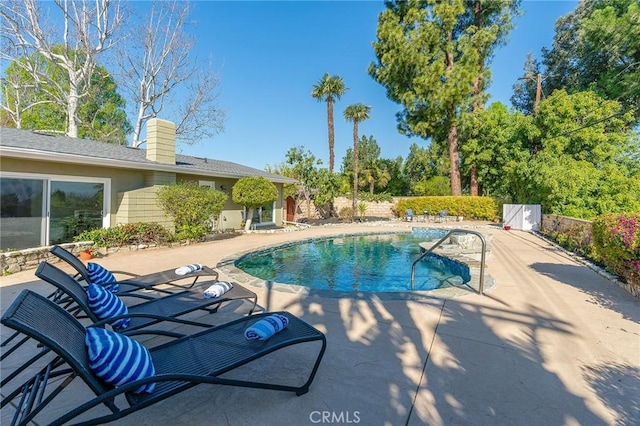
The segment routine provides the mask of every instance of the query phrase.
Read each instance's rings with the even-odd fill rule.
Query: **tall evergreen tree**
[[[516,110],[521,112],[526,115],[530,115],[533,114],[537,88],[537,77],[541,72],[540,64],[531,52],[529,52],[523,68],[523,74],[513,86],[513,94],[510,99],[513,106]]]
[[[373,78],[387,89],[387,96],[392,100],[401,104],[404,108],[397,116],[401,133],[420,136],[429,139],[434,143],[446,142],[450,165],[451,195],[460,195],[462,191],[460,172],[459,141],[459,127],[463,113],[484,102],[484,89],[488,76],[486,65],[491,56],[492,49],[501,41],[509,28],[510,16],[507,10],[518,2],[482,2],[458,0],[439,1],[435,0],[417,1],[387,2],[387,9],[379,15],[377,39],[373,46],[378,61],[370,65],[369,72]]]
[[[507,36],[513,26],[512,17],[520,14],[519,4],[521,0],[468,0],[465,13],[459,21],[456,33],[463,36],[466,32],[472,34],[471,41],[479,53],[478,62],[478,72],[473,82],[473,92],[471,104],[471,114],[477,115],[484,109],[487,98],[486,89],[491,76],[489,66],[494,54],[495,48],[506,43]],[[473,161],[473,157],[463,157],[463,166],[468,170],[470,182],[469,187],[470,195],[478,196],[478,165]],[[477,146],[477,150],[482,149],[479,143],[481,135],[476,132],[469,135],[464,135],[464,139]],[[475,149],[468,149],[470,153]]]

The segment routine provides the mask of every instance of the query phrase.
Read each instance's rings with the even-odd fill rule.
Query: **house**
[[[172,229],[173,223],[156,203],[156,192],[161,186],[182,181],[195,181],[202,185],[227,193],[229,197],[219,218],[214,218],[214,227],[220,230],[241,228],[246,210],[231,201],[231,189],[239,178],[250,176],[263,176],[276,185],[280,197],[272,204],[257,209],[252,220],[260,224],[282,225],[284,207],[283,184],[295,183],[293,179],[230,162],[175,154],[175,125],[169,121],[153,119],[148,121],[146,150],[89,140],[48,135],[32,131],[0,127],[0,245],[3,250],[43,246],[71,241],[74,236],[86,229],[138,222],[158,222]]]

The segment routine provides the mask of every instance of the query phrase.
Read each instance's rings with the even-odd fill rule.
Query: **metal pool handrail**
[[[411,290],[414,291],[414,281],[416,264],[436,248],[450,236],[455,233],[464,233],[476,235],[480,238],[482,245],[480,273],[479,286],[478,291],[480,295],[483,295],[485,261],[486,241],[483,235],[476,231],[461,229],[453,229],[423,253],[413,262],[411,272]]]

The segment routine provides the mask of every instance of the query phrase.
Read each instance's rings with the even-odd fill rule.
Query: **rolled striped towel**
[[[174,272],[178,275],[184,275],[195,272],[203,269],[201,264],[190,264],[177,268]]]
[[[272,314],[261,319],[256,322],[245,330],[245,337],[250,340],[265,340],[287,327],[289,321],[287,317],[279,314]]]
[[[204,291],[204,298],[216,298],[221,297],[225,293],[233,288],[233,284],[229,282],[225,281],[219,281],[214,284]]]

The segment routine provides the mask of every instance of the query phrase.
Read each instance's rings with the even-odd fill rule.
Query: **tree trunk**
[[[478,196],[479,194],[478,185],[477,170],[476,166],[472,166],[470,169],[470,195],[473,196]]]
[[[133,137],[131,146],[135,148],[139,147],[143,143],[140,141],[140,137],[142,129],[142,125],[144,114],[144,102],[139,102],[138,116],[134,125]]]
[[[247,232],[249,232],[251,227],[252,219],[255,208],[252,207],[248,209],[247,217],[245,221],[245,226],[244,230]]]
[[[449,130],[448,135],[448,144],[450,164],[451,195],[456,196],[461,195],[461,183],[459,166],[458,135],[457,127],[454,123],[456,113],[453,108],[448,111]],[[452,51],[448,50],[446,53],[446,63],[448,75],[449,74],[453,73],[454,63],[454,56]],[[450,44],[453,39],[453,34],[450,30],[448,37]]]
[[[482,83],[483,77],[482,73],[485,67],[484,62],[485,59],[483,55],[480,55],[479,62],[478,74],[474,80],[473,85],[473,94],[474,98],[473,111],[474,114],[485,108],[481,98],[483,91],[483,87]],[[479,192],[478,183],[477,168],[474,163],[470,168],[470,196],[478,196]],[[482,2],[479,0],[475,0],[474,5],[474,20],[477,27],[480,28],[482,24]]]
[[[449,129],[448,139],[448,143],[450,163],[450,170],[451,192],[452,197],[461,195],[461,185],[459,165],[458,136],[457,126],[451,125]]]
[[[78,102],[78,90],[77,86],[74,81],[70,81],[69,94],[67,104],[67,128],[66,135],[70,137],[77,138],[78,136],[78,126],[76,116],[77,116]]]
[[[353,165],[354,176],[353,187],[353,199],[352,201],[353,217],[355,217],[357,211],[358,193],[358,150],[359,146],[358,141],[358,123],[357,119],[354,119],[353,138],[354,138]]]
[[[330,173],[333,173],[334,167],[334,131],[333,108],[333,100],[330,96],[327,99],[327,116],[328,132],[329,154],[329,169]]]
[[[374,183],[372,180],[369,184],[370,190],[370,195],[372,195],[373,197],[374,191]]]

